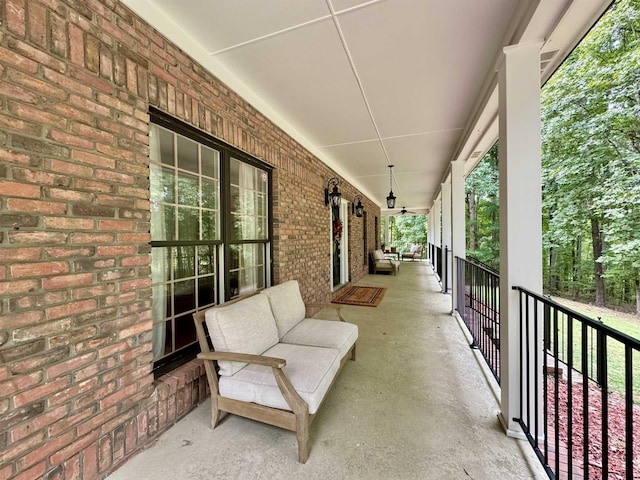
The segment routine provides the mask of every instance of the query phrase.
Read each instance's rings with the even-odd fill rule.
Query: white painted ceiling
[[[465,161],[468,173],[497,138],[496,70],[503,47],[526,42],[541,42],[541,82],[544,82],[595,22],[612,0],[124,0],[122,1],[383,208],[383,213],[396,213],[403,205],[414,212],[429,209],[453,160]],[[389,192],[389,164],[393,164],[393,191],[398,198],[394,212],[385,212]]]

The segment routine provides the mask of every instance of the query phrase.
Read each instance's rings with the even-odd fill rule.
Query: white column
[[[512,419],[520,415],[520,341],[519,294],[511,287],[520,286],[542,294],[541,164],[540,115],[540,43],[525,45],[506,47],[499,75],[499,164],[500,226],[500,287],[501,419],[510,435],[520,436],[520,428]],[[531,373],[542,376],[541,368],[535,368]],[[542,345],[530,345],[535,348],[542,352]]]
[[[454,312],[457,308],[457,266],[456,257],[465,258],[466,254],[466,244],[465,199],[464,170],[464,161],[455,161],[451,163],[451,200],[452,222],[452,242],[451,246],[452,254],[452,272],[451,276],[452,284],[452,309]]]
[[[435,210],[435,201],[430,208],[428,220],[428,234],[430,249],[428,253],[429,259],[433,264],[433,258],[431,258],[431,245],[435,245],[435,225],[436,221]]]
[[[433,244],[439,247],[442,245],[441,234],[441,219],[442,215],[441,211],[442,205],[441,198],[437,198],[434,202],[433,213],[434,211],[434,232],[433,230],[434,235]]]
[[[441,184],[442,200],[442,260],[443,272],[441,272],[441,277],[443,292],[450,292],[452,268],[451,259],[451,254],[446,252],[451,250],[452,246],[452,210],[451,185],[450,180]],[[443,275],[446,270],[447,274]]]

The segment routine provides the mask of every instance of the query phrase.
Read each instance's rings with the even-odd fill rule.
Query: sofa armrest
[[[280,358],[242,353],[230,352],[220,352],[213,351],[209,352],[198,353],[197,358],[204,360],[209,360],[216,361],[220,360],[246,363],[260,365],[280,369],[284,368],[286,365],[286,360]]]
[[[271,367],[278,387],[287,403],[296,416],[302,415],[304,416],[308,415],[308,405],[297,392],[284,372],[283,369],[286,364],[286,360],[280,358],[232,352],[202,352],[197,355],[198,359],[214,361],[221,360],[234,361]]]
[[[342,314],[342,306],[337,304],[333,304],[329,303],[330,304],[305,304],[306,309],[312,308],[316,308],[320,309],[325,308],[331,308],[335,310],[341,322],[346,322]]]

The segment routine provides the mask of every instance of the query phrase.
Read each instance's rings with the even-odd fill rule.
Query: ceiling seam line
[[[332,18],[332,15],[330,14],[302,23],[290,27],[258,37],[215,51],[209,53],[210,56],[215,56],[225,52],[245,46],[295,30],[321,22],[328,19]]]
[[[396,139],[428,135],[433,135],[445,133],[461,131],[464,128],[460,127],[458,128],[448,129],[432,131],[393,136],[383,137],[384,140]],[[335,144],[318,145],[317,148],[327,148],[339,146],[352,145],[364,143],[374,142],[378,142],[380,139],[374,138],[375,139],[357,140],[359,141],[337,143]]]
[[[332,18],[344,50],[357,83],[367,110],[385,157],[387,161],[387,165],[390,165],[390,161],[388,153],[382,139],[379,129],[377,125],[367,98],[360,78],[351,55],[345,38],[330,0],[325,0],[331,13]]]
[[[360,9],[368,7],[375,4],[383,2],[388,0],[371,0],[367,2],[366,2],[338,11],[335,12],[336,15],[341,15],[343,14],[352,12]]]

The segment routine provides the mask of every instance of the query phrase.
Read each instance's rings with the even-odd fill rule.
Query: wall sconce
[[[336,208],[340,206],[341,200],[341,194],[338,190],[339,181],[335,176],[328,181],[327,188],[325,188],[325,205],[331,205],[332,208]],[[332,184],[333,188],[331,192],[328,191]]]
[[[388,165],[388,166],[390,170],[390,192],[388,196],[386,198],[387,202],[387,206],[390,210],[391,209],[395,208],[395,202],[396,198],[393,194],[392,187],[392,169],[394,165]]]
[[[352,215],[355,214],[357,218],[358,217],[363,217],[364,209],[364,208],[361,202],[362,197],[361,195],[357,195],[354,199],[352,205]],[[356,203],[357,200],[357,205]]]

